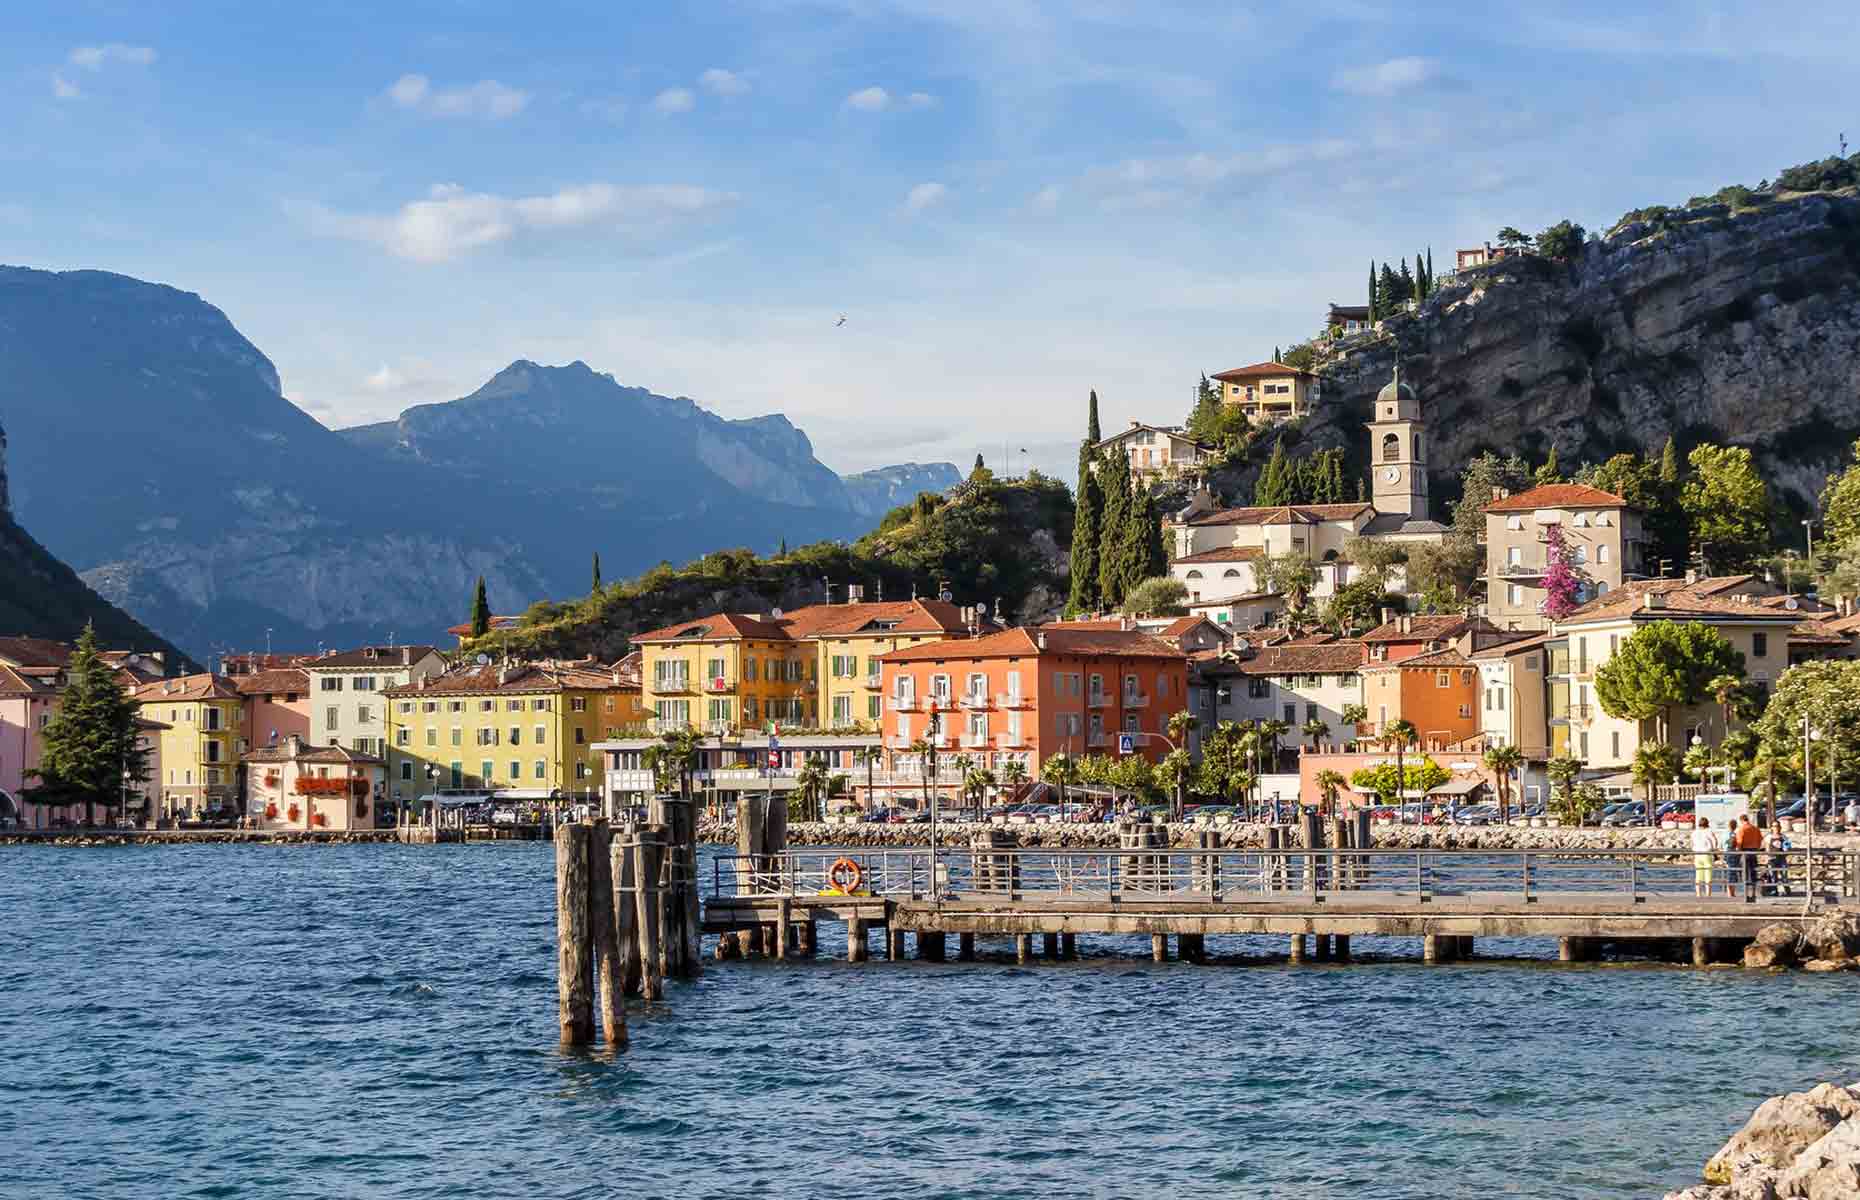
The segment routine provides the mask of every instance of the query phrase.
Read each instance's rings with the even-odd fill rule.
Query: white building
[[[342,746],[363,754],[386,757],[387,704],[381,694],[388,688],[402,686],[445,673],[445,661],[433,646],[370,646],[326,654],[301,664],[310,679],[310,740],[314,746]]]
[[[1306,721],[1319,720],[1328,728],[1319,740],[1336,744],[1355,738],[1356,729],[1343,720],[1345,707],[1362,703],[1364,646],[1355,640],[1312,644],[1283,644],[1264,647],[1244,658],[1211,660],[1200,665],[1191,701],[1202,728],[1211,728],[1223,721],[1279,720],[1291,727],[1282,744],[1288,749],[1301,741],[1309,742],[1302,731]]]

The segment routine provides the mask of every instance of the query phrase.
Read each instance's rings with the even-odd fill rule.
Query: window
[[[1507,585],[1507,604],[1512,607],[1520,607],[1523,603],[1523,592],[1521,586],[1515,584]]]
[[[1436,672],[1436,684],[1437,688],[1447,688],[1451,686],[1452,681],[1451,672],[1446,670],[1441,670]]]
[[[525,710],[525,702],[521,699],[506,700],[506,711],[511,712],[521,712]]]
[[[221,761],[221,749],[220,742],[216,739],[209,739],[204,744],[206,761],[211,763]]]
[[[1506,693],[1502,688],[1497,690],[1497,706],[1500,711],[1504,711],[1506,707]]]
[[[910,717],[906,714],[897,714],[897,737],[902,740],[908,740],[910,736]]]
[[[743,719],[746,724],[753,725],[758,722],[758,699],[752,696],[743,699]],[[878,704],[880,699],[876,696],[872,698],[875,716]]]
[[[1489,712],[1495,709],[1495,697],[1497,693],[1497,688],[1487,688],[1485,694],[1485,709]]]
[[[585,729],[580,726],[576,726],[574,732],[575,735],[574,740],[575,744],[580,745],[585,744],[586,738]]]
[[[434,747],[437,743],[437,731],[436,727],[429,726],[424,729],[424,744],[428,747]]]
[[[412,702],[407,702],[403,701],[398,704],[398,712],[402,714],[411,714],[414,710],[414,706]]]
[[[1618,730],[1611,732],[1611,757],[1613,761],[1619,761],[1621,753],[1620,744],[1620,733]]]
[[[547,726],[542,724],[538,724],[533,727],[533,739],[534,744],[540,745],[544,743],[546,739]]]
[[[372,719],[372,708],[366,705],[358,706],[357,713],[358,723],[365,724],[371,723]]]
[[[450,745],[455,747],[462,746],[462,728],[454,726],[450,732]]]
[[[413,763],[411,759],[404,759],[399,763],[400,771],[399,778],[403,781],[411,781],[413,777],[412,771]]]
[[[325,711],[325,725],[327,729],[334,729],[339,723],[339,709],[335,707],[328,707]]]
[[[1610,547],[1606,544],[1599,544],[1596,548],[1596,562],[1599,564],[1607,564],[1610,560]]]
[[[951,693],[951,677],[946,674],[937,674],[930,677],[930,691],[932,698],[945,702],[949,700]]]
[[[461,713],[465,710],[463,700],[454,700],[449,702],[447,711],[451,713]]]
[[[1382,440],[1382,450],[1381,457],[1383,462],[1396,462],[1400,460],[1401,449],[1399,436],[1393,433],[1387,433]]]
[[[222,713],[217,707],[208,706],[203,709],[205,727],[208,731],[219,731],[222,727]]]
[[[508,733],[508,745],[516,746],[521,744],[520,726],[510,726]]]
[[[852,721],[851,696],[833,696],[831,703],[832,719],[836,725],[843,725],[848,724]]]
[[[587,778],[589,774],[589,765],[585,762],[577,762],[575,770],[575,778],[579,780]]]
[[[352,690],[359,691],[374,691],[376,687],[376,677],[366,676],[358,676],[352,680]]]
[[[1186,573],[1186,579],[1191,580],[1200,580],[1204,577],[1199,570],[1191,569]]]
[[[1767,642],[1768,636],[1766,632],[1756,632],[1752,637],[1753,657],[1767,657]]]
[[[522,778],[522,769],[520,761],[512,759],[509,763],[509,778],[513,783]]]
[[[722,658],[713,658],[707,660],[706,678],[712,680],[721,680],[726,678],[726,660]]]
[[[875,694],[867,697],[867,719],[876,721],[881,714],[881,698]],[[753,699],[745,705],[753,705]]]
[[[1250,676],[1248,680],[1248,699],[1264,699],[1270,695],[1271,688],[1270,679],[1263,676]]]
[[[570,711],[578,713],[587,712],[587,701],[585,697],[573,697],[570,701]],[[548,700],[538,700],[535,707],[541,710],[547,709]]]
[[[746,656],[743,661],[742,668],[743,679],[748,682],[756,682],[758,675],[757,658]]]
[[[1575,518],[1573,523],[1575,527],[1584,528],[1591,526],[1591,521],[1589,515],[1585,513],[1578,513]]]
[[[1305,720],[1310,721],[1319,719],[1319,706],[1315,703],[1307,703],[1305,706]]]
[[[427,714],[434,714],[438,712],[438,703],[435,701],[426,701],[422,707],[422,711]]]
[[[1295,703],[1287,703],[1283,705],[1282,716],[1282,720],[1288,725],[1292,725],[1296,723],[1297,719],[1297,707]]]
[[[1589,756],[1589,733],[1585,731],[1580,734],[1579,743],[1581,757],[1585,759]]]
[[[405,727],[399,727],[396,731],[396,746],[409,746],[411,741],[410,736],[411,731]]]
[[[729,697],[711,698],[708,703],[708,720],[712,722],[727,722],[732,719],[733,707],[733,702]]]
[[[1573,547],[1572,558],[1573,562],[1578,565],[1586,563],[1587,559],[1587,546],[1580,544]]]
[[[539,759],[534,761],[533,766],[533,778],[538,781],[547,779],[547,767],[546,760]]]
[[[450,788],[457,789],[463,786],[462,762],[453,759],[449,764],[450,782]]]
[[[479,711],[486,713],[495,711],[495,701],[490,699],[482,699],[479,703]]]
[[[604,711],[608,714],[614,713],[616,709],[616,701],[614,696],[609,695],[604,698]]]
[[[324,676],[319,678],[319,690],[325,692],[339,692],[343,690],[343,682],[341,677],[333,676]]]
[[[1522,565],[1522,547],[1514,545],[1507,547],[1506,555],[1506,566],[1515,567]]]

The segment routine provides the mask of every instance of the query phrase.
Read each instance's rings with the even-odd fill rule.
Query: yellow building
[[[404,805],[438,790],[500,791],[514,798],[544,798],[557,791],[567,795],[598,787],[598,758],[592,750],[594,743],[638,720],[627,721],[627,691],[621,670],[590,661],[514,663],[469,668],[387,690],[388,787],[394,799]]]
[[[909,601],[810,606],[780,615],[718,613],[635,636],[642,658],[640,673],[644,708],[659,730],[692,727],[714,734],[760,729],[772,722],[791,728],[877,729],[883,711],[877,658],[893,649],[969,634],[972,623],[966,611],[944,601]]]
[[[1267,361],[1215,374],[1210,378],[1218,384],[1223,403],[1239,407],[1253,423],[1286,419],[1302,415],[1310,409],[1317,380],[1315,375],[1284,364]]]
[[[243,719],[245,697],[224,677],[204,673],[148,682],[132,692],[143,718],[167,726],[158,733],[160,777],[150,781],[149,791],[159,796],[158,811],[164,819],[197,818],[213,813],[236,816],[240,792],[238,766],[248,747]]]

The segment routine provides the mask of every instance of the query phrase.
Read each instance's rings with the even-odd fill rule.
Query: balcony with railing
[[[986,692],[964,692],[960,698],[960,706],[966,710],[984,710],[992,706],[991,696]]]
[[[1148,695],[1143,693],[1126,689],[1123,695],[1123,707],[1130,709],[1138,709],[1147,708],[1150,701]]]
[[[913,712],[921,710],[921,701],[914,695],[895,695],[890,700],[890,706],[893,711],[900,712]]]
[[[727,693],[733,690],[733,684],[729,679],[722,677],[712,677],[706,681],[705,690],[712,693]]]
[[[986,749],[989,745],[989,735],[984,731],[969,731],[964,734],[962,740],[964,748],[973,749]]]
[[[1112,735],[1108,732],[1096,732],[1088,735],[1085,742],[1089,748],[1106,748],[1112,744]]]
[[[994,744],[997,749],[1022,749],[1027,747],[1026,735],[1017,729],[995,734]]]
[[[1012,692],[997,694],[995,700],[996,706],[1003,709],[1017,710],[1031,706],[1031,699],[1018,693]]]
[[[891,735],[885,739],[885,745],[892,750],[903,751],[909,751],[915,743],[916,739],[909,735]]]
[[[1494,573],[1497,578],[1510,581],[1519,581],[1543,578],[1549,569],[1546,563],[1508,562],[1499,566]]]
[[[1092,708],[1103,708],[1108,707],[1112,704],[1113,698],[1112,694],[1107,692],[1090,692],[1087,697],[1087,707]]]
[[[651,690],[659,694],[687,694],[698,690],[690,676],[680,675],[669,675],[662,677],[655,677]]]

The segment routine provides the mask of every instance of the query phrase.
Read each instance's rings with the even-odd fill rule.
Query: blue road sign
[[[1127,733],[1119,734],[1119,751],[1120,755],[1127,755],[1134,752],[1135,742],[1134,736]]]

